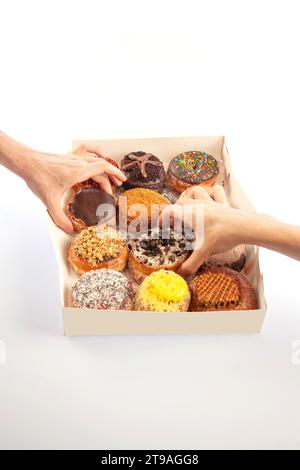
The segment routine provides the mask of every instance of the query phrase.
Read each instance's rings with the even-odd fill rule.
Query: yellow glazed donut
[[[188,286],[184,279],[173,271],[165,270],[154,272],[144,279],[137,292],[135,300],[135,310],[147,311],[170,312],[184,312],[188,311],[190,299],[190,295]]]

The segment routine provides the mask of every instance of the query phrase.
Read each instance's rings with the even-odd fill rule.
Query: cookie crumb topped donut
[[[71,266],[76,272],[80,274],[92,270],[104,268],[110,268],[119,271],[124,271],[127,262],[128,250],[126,243],[126,239],[116,230],[108,226],[101,227],[101,229],[96,226],[92,226],[79,233],[73,240],[69,248],[68,259]]]
[[[180,193],[192,185],[213,185],[217,178],[219,173],[219,163],[214,157],[202,151],[189,151],[187,152],[183,152],[172,159],[169,165],[167,173],[167,181],[170,188]]]
[[[98,270],[92,271],[86,273],[81,276],[72,289],[72,303],[74,307],[81,308],[116,310],[132,310],[134,296],[132,284],[122,273],[108,269],[102,269]]]
[[[154,228],[127,243],[130,250],[129,255],[128,268],[130,273],[137,282],[142,282],[146,276],[155,271],[163,269],[175,271],[179,268],[182,263],[187,259],[191,252],[191,238],[181,233],[177,233],[173,228],[163,229]]]

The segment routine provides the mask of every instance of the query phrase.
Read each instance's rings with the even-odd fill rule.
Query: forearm
[[[16,141],[12,139],[0,131],[0,164],[4,166],[19,176],[24,178],[30,173],[30,169],[33,163],[34,158],[37,156],[37,152]]]
[[[273,250],[294,258],[300,261],[300,227],[283,223],[269,216],[263,215],[250,215],[252,216],[240,218],[239,222],[236,228],[242,243],[252,244]]]

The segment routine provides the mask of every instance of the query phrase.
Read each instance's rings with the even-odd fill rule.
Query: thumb
[[[189,258],[177,269],[176,273],[182,276],[183,277],[187,277],[195,273],[198,269],[203,263],[208,258],[206,254],[203,250],[195,250],[197,251],[193,251]]]
[[[61,206],[61,202],[62,201],[59,200],[55,201],[51,201],[51,202],[48,206],[48,212],[55,224],[58,226],[67,233],[70,234],[73,232],[73,225],[72,223],[63,210]]]

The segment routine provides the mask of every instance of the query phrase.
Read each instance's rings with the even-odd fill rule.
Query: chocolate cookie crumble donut
[[[130,251],[128,265],[129,272],[137,282],[142,282],[146,276],[154,272],[162,269],[176,271],[183,262],[187,259],[191,252],[191,238],[175,232],[174,229],[154,229],[148,231],[148,233],[143,234],[136,239],[129,242],[129,247]]]
[[[113,270],[107,269],[99,269],[101,270],[91,271],[86,273],[81,276],[72,289],[72,303],[74,307],[83,308],[117,310],[132,310],[133,308],[134,293],[133,292],[132,283],[122,274]]]
[[[183,152],[172,159],[169,165],[167,173],[167,181],[170,188],[180,193],[187,189],[189,187],[195,185],[213,185],[219,173],[219,165],[217,160],[213,156],[201,151],[189,151],[187,152]]]
[[[166,178],[163,163],[155,155],[141,151],[137,151],[125,155],[121,163],[121,169],[127,177],[127,181],[123,184],[126,189],[132,189],[138,187],[161,192],[165,185],[165,180]]]

